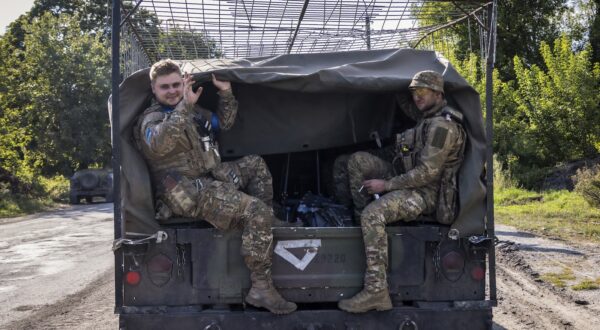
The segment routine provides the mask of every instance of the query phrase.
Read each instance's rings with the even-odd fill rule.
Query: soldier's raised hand
[[[231,83],[228,81],[223,80],[219,80],[214,76],[216,75],[212,74],[212,81],[215,87],[216,87],[221,91],[223,91],[231,89]]]
[[[202,93],[203,89],[204,88],[200,87],[194,92],[192,88],[194,81],[191,76],[186,72],[184,75],[183,81],[184,85],[183,95],[184,101],[186,105],[193,105],[197,102],[199,98]]]

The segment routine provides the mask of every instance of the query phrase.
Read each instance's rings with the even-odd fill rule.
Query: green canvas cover
[[[250,154],[270,154],[296,152],[350,145],[371,140],[374,130],[384,139],[394,135],[392,123],[398,112],[397,96],[408,92],[408,86],[414,74],[423,70],[434,70],[443,74],[445,82],[445,94],[450,104],[465,115],[464,125],[468,135],[464,161],[459,173],[460,213],[452,227],[458,229],[461,237],[484,233],[484,218],[486,213],[485,184],[482,180],[485,156],[485,136],[479,95],[456,71],[446,59],[436,52],[407,49],[382,50],[311,54],[294,54],[234,60],[211,59],[181,62],[183,70],[193,74],[197,82],[205,87],[199,102],[209,109],[216,105],[216,94],[210,83],[210,74],[214,73],[220,79],[230,80],[239,103],[238,119],[230,131],[224,132],[219,137],[221,152],[226,158]],[[120,102],[121,174],[122,212],[126,233],[153,233],[160,228],[155,220],[150,178],[145,162],[133,143],[131,129],[138,115],[147,107],[152,96],[148,68],[137,72],[126,78],[120,87]]]

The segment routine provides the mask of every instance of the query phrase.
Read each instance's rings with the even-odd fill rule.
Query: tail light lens
[[[473,267],[471,271],[471,277],[476,281],[480,281],[484,279],[485,275],[485,271],[482,266],[478,265],[474,267]]]
[[[137,271],[128,271],[125,275],[125,282],[129,285],[133,286],[137,286],[140,283],[141,279],[141,274]]]
[[[460,253],[456,251],[450,251],[443,256],[441,260],[442,267],[442,271],[447,279],[451,281],[455,281],[459,279],[464,271],[465,264],[465,260],[464,256]]]
[[[147,269],[149,277],[152,283],[158,286],[163,286],[170,280],[172,272],[173,267],[173,263],[171,259],[165,255],[161,253],[154,256],[147,262]]]

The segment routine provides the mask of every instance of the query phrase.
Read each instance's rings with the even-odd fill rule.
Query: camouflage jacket
[[[154,101],[140,117],[134,130],[134,136],[137,144],[148,164],[154,183],[158,183],[168,171],[175,171],[182,175],[194,178],[204,175],[220,163],[220,157],[217,150],[218,146],[213,142],[213,148],[205,149],[201,140],[201,136],[198,131],[194,117],[199,115],[212,123],[212,130],[222,129],[227,130],[233,126],[237,112],[237,102],[231,91],[219,92],[220,98],[217,112],[213,113],[196,105],[186,108],[182,100],[173,110]]]
[[[464,145],[466,141],[466,134],[461,124],[462,114],[448,106],[444,103],[421,115],[415,127],[397,135],[396,144],[396,155],[393,162],[396,176],[386,181],[385,186],[386,192],[403,188],[430,188],[436,192],[439,188],[440,179],[444,170],[450,167],[456,168],[460,166]]]

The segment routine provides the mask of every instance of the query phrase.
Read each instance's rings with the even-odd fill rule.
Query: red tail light
[[[483,280],[485,276],[485,271],[481,266],[477,265],[471,271],[471,275],[474,280],[479,281]]]
[[[139,272],[135,271],[128,271],[125,275],[125,282],[130,285],[133,286],[135,286],[139,284],[141,280],[141,276]]]

